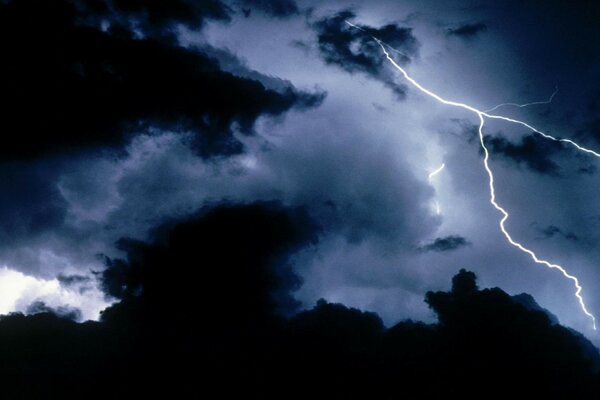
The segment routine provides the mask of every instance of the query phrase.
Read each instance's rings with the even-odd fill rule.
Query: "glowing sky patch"
[[[96,288],[88,287],[83,290],[79,288],[66,288],[62,286],[58,279],[46,280],[29,276],[4,266],[0,268],[0,314],[7,314],[11,312],[26,312],[28,307],[33,303],[39,301],[52,308],[67,307],[79,309],[83,320],[98,320],[101,311],[109,305],[103,293]]]

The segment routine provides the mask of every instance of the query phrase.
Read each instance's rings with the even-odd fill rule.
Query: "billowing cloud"
[[[170,312],[180,304],[184,308],[193,303],[209,303],[216,296],[219,287],[226,288],[228,294],[220,299],[213,312],[223,313],[241,311],[235,320],[257,318],[283,306],[286,313],[293,311],[298,303],[290,297],[290,291],[300,285],[286,260],[294,250],[316,238],[314,234],[317,228],[301,210],[286,209],[275,203],[259,203],[245,206],[225,206],[200,211],[197,216],[165,224],[154,231],[150,244],[130,239],[121,239],[117,245],[127,254],[127,259],[106,260],[108,267],[103,273],[103,286],[107,294],[120,299],[132,301],[142,293],[145,300],[155,302],[154,307]],[[113,314],[120,312],[121,306],[116,305],[113,309],[105,313],[104,318],[113,318]],[[194,289],[199,285],[205,288],[200,292]]]
[[[110,304],[105,297],[104,293],[100,291],[94,286],[83,292],[79,290],[79,285],[64,286],[58,279],[46,280],[26,275],[18,271],[13,270],[3,266],[0,270],[0,290],[2,294],[0,298],[0,314],[5,314],[16,311],[34,313],[51,311],[79,321],[99,318],[100,312]],[[74,303],[78,308],[73,307]]]
[[[321,96],[298,91],[289,86],[281,92],[269,89],[255,79],[245,79],[222,70],[216,60],[194,49],[181,47],[174,38],[162,36],[174,34],[173,27],[177,24],[193,24],[206,18],[225,18],[218,2],[198,2],[179,1],[162,6],[133,1],[98,2],[106,12],[86,6],[76,7],[67,1],[43,2],[28,0],[24,2],[12,1],[0,5],[0,44],[5,50],[5,61],[0,68],[0,78],[7,99],[2,130],[8,134],[0,152],[0,156],[12,159],[103,145],[122,145],[133,132],[151,127],[195,132],[199,150],[202,154],[239,152],[241,144],[231,134],[231,126],[235,123],[245,132],[249,132],[257,118],[263,115],[278,116],[293,107],[305,108],[320,104]]]
[[[502,156],[505,160],[513,163],[519,166],[524,166],[528,169],[537,173],[555,176],[560,175],[560,167],[553,159],[553,155],[562,149],[561,145],[536,136],[530,135],[522,138],[519,143],[512,143],[501,136],[497,136],[487,139],[486,143],[492,153]]]

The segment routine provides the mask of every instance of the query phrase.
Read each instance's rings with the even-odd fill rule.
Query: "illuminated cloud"
[[[5,266],[0,268],[0,314],[7,314],[13,312],[36,312],[35,308],[31,309],[32,305],[43,303],[49,309],[71,308],[79,310],[82,320],[98,320],[101,311],[110,304],[106,299],[104,294],[98,288],[88,287],[66,287],[57,279],[46,280],[26,275],[18,271],[13,270]]]

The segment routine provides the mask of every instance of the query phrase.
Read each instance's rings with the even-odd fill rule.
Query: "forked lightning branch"
[[[538,257],[536,253],[514,239],[506,228],[506,223],[509,217],[509,212],[497,202],[494,180],[494,175],[489,165],[490,154],[485,143],[483,130],[486,118],[501,120],[526,127],[531,131],[549,140],[566,143],[574,147],[578,150],[594,156],[600,159],[600,153],[584,147],[569,139],[557,138],[541,131],[524,121],[489,113],[503,106],[510,105],[520,107],[537,104],[545,104],[550,102],[556,93],[556,90],[547,101],[521,104],[513,103],[505,103],[488,110],[480,110],[468,104],[447,100],[424,87],[410,76],[394,59],[388,50],[407,56],[405,54],[375,37],[371,36],[381,48],[385,56],[395,69],[399,71],[409,83],[423,93],[443,104],[467,110],[477,115],[479,121],[478,134],[481,147],[484,153],[483,163],[489,179],[490,204],[502,215],[499,224],[500,230],[511,245],[530,256],[535,263],[560,271],[563,276],[572,281],[575,287],[575,295],[579,302],[581,309],[592,322],[593,329],[596,330],[596,318],[588,309],[582,295],[582,287],[577,277],[571,274],[562,266]],[[370,34],[364,29],[347,21],[347,24],[365,33]],[[441,172],[441,168],[434,173]]]

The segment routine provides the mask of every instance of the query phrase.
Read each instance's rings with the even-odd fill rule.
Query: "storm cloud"
[[[1,45],[5,50],[5,60],[0,71],[7,106],[2,130],[9,133],[0,154],[4,158],[17,159],[83,147],[123,145],[133,132],[153,128],[195,132],[198,150],[201,154],[241,152],[241,144],[231,134],[231,124],[238,124],[242,131],[249,133],[256,119],[262,115],[280,115],[293,107],[303,108],[318,105],[323,97],[297,91],[292,86],[281,92],[268,89],[255,80],[242,78],[222,70],[217,61],[196,50],[179,46],[174,35],[175,24],[196,25],[207,19],[229,19],[225,6],[218,2],[195,2],[179,1],[165,5],[159,2],[147,3],[132,1],[77,3],[55,0],[50,2],[28,0],[7,2],[0,7]],[[38,10],[32,16],[31,9]]]
[[[553,142],[539,138],[538,136],[528,136],[524,137],[517,143],[512,143],[501,136],[495,136],[487,140],[487,143],[494,154],[502,156],[504,160],[511,162],[519,166],[523,166],[532,171],[537,173],[558,176],[560,173],[560,167],[553,159],[552,155],[561,150],[562,146]]]
[[[541,98],[558,85],[561,90],[548,105],[504,106],[494,111],[594,149],[598,104],[598,8],[567,6],[558,2],[484,2],[478,8],[464,2],[374,0],[349,6],[333,0],[262,1],[0,0],[0,44],[4,50],[0,81],[5,107],[0,127],[4,141],[0,149],[0,309],[9,315],[0,317],[0,350],[6,397],[80,396],[93,388],[100,397],[136,397],[168,388],[173,398],[194,398],[213,388],[236,397],[240,387],[250,397],[438,398],[456,393],[469,394],[482,383],[509,397],[507,381],[522,385],[526,394],[579,397],[597,391],[599,357],[594,345],[598,340],[576,296],[572,282],[556,271],[539,265],[508,242],[499,227],[502,216],[490,201],[490,185],[478,136],[476,115],[427,97],[393,68],[373,37],[386,43],[396,61],[422,86],[447,99],[483,109],[502,103],[521,104]],[[556,143],[506,121],[487,119],[484,130],[495,186],[495,200],[510,214],[504,225],[515,240],[578,277],[587,309],[598,314],[598,214],[597,159],[565,143]]]
[[[402,27],[395,24],[390,24],[377,28],[361,25],[357,28],[348,24],[354,20],[356,16],[352,11],[346,10],[317,21],[312,25],[317,34],[318,48],[323,59],[326,63],[336,65],[350,73],[361,72],[381,81],[392,90],[400,99],[405,95],[405,89],[394,80],[387,69],[383,68],[385,60],[381,55],[380,45],[372,38],[377,38],[405,54],[401,56],[401,63],[408,63],[413,58],[418,56],[419,45],[410,28]]]
[[[152,242],[127,244],[127,260],[110,260],[103,279],[121,302],[105,311],[101,321],[79,325],[39,305],[32,316],[14,314],[0,318],[0,353],[4,362],[0,368],[6,380],[5,393],[33,396],[59,393],[67,399],[94,385],[96,394],[118,393],[129,398],[165,389],[177,396],[193,395],[200,387],[230,395],[260,393],[262,398],[280,398],[282,391],[299,381],[304,383],[294,392],[301,397],[313,393],[351,398],[385,398],[392,394],[433,399],[451,391],[471,393],[473,381],[497,386],[496,392],[509,395],[514,388],[499,383],[518,382],[521,393],[584,395],[597,389],[599,353],[585,338],[557,324],[532,298],[512,297],[498,288],[479,290],[474,273],[462,269],[452,280],[452,290],[426,293],[426,302],[438,314],[439,322],[431,325],[406,320],[387,328],[377,314],[321,300],[313,307],[285,320],[278,306],[284,303],[299,281],[286,266],[290,250],[311,243],[311,233],[301,212],[274,204],[219,207],[182,222],[173,221],[158,229]],[[36,377],[38,385],[21,385],[22,379]],[[199,293],[187,290],[192,284],[203,288]],[[189,358],[200,360],[198,365],[190,366]],[[127,374],[115,374],[115,368],[126,370]],[[233,379],[240,385],[225,385]]]

